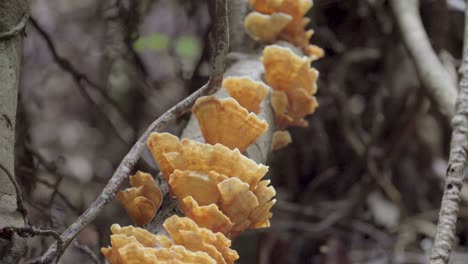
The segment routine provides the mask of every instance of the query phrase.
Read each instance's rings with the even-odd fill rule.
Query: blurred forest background
[[[309,15],[315,34],[311,41],[325,50],[326,56],[312,65],[320,71],[318,99],[320,106],[315,114],[308,117],[310,127],[291,129],[293,141],[287,148],[271,153],[269,176],[278,192],[271,228],[247,232],[233,242],[241,257],[238,263],[426,263],[435,233],[447,162],[451,129],[447,118],[442,115],[420,80],[405,46],[388,0],[316,0]],[[144,0],[136,1],[114,0],[37,0],[32,2],[31,18],[24,43],[18,110],[16,172],[32,224],[62,231],[74,221],[98,195],[123,157],[148,124],[207,81],[210,57],[209,32],[211,21],[207,1],[169,0]],[[420,0],[421,17],[434,49],[443,63],[456,80],[462,52],[464,1]],[[83,230],[61,259],[61,263],[92,263],[79,247],[84,244],[103,260],[98,249],[109,244],[109,228],[112,223],[127,225],[130,221],[121,206],[114,201],[94,222]],[[468,258],[468,188],[464,188],[457,231],[457,245],[451,263],[465,263]],[[30,238],[27,259],[41,255],[54,239],[45,237]],[[156,166],[149,153],[145,153],[136,168],[156,174]],[[179,134],[187,119],[183,118],[170,125],[168,131]]]

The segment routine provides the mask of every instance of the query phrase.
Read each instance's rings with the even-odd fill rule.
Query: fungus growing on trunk
[[[232,97],[237,101],[238,101],[240,105],[244,107],[249,111],[258,114],[260,110],[260,107],[262,102],[268,94],[269,89],[263,82],[259,81],[255,81],[248,77],[240,77],[237,76],[233,77],[228,77],[223,80],[223,85],[230,95]]]
[[[130,176],[130,184],[133,186],[123,191],[119,191],[116,196],[117,200],[121,203],[134,223],[140,226],[142,226],[148,223],[153,219],[161,205],[163,197],[161,192],[150,174],[138,171],[134,176]]]
[[[237,148],[242,153],[245,149],[253,143],[264,133],[268,130],[268,124],[264,120],[260,120],[255,114],[250,113],[235,100],[233,98],[219,99],[213,96],[206,96],[198,99],[192,109],[193,113],[197,119],[201,131],[206,143],[213,144],[219,143],[231,149]]]

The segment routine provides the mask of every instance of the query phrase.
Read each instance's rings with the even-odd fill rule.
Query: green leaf
[[[176,53],[181,56],[189,57],[193,58],[199,56],[199,55],[201,51],[199,39],[195,37],[191,36],[184,36],[177,39],[175,49]]]
[[[161,33],[153,33],[153,34],[142,36],[133,43],[134,49],[138,52],[148,51],[161,52],[166,51],[168,47],[169,43],[169,37]]]

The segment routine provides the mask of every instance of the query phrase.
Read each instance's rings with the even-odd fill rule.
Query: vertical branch
[[[2,259],[2,263],[18,263],[19,259],[24,252],[25,246],[23,239],[18,237],[14,234],[9,236],[2,232],[5,227],[22,227],[24,224],[24,219],[25,215],[21,213],[22,209],[21,198],[14,176],[14,154],[16,114],[19,76],[22,46],[22,33],[29,14],[29,3],[25,0],[1,0],[0,5],[0,116],[0,228],[0,259]]]
[[[440,110],[447,118],[452,118],[454,114],[454,109],[456,93],[456,84],[452,79],[450,75],[441,63],[432,47],[426,32],[422,23],[418,8],[419,0],[391,0],[390,2],[400,30],[404,43],[408,50],[413,60],[420,79],[427,91],[437,103]]]
[[[456,224],[458,215],[460,200],[460,196],[466,163],[468,144],[468,19],[468,4],[465,11],[465,24],[464,43],[462,64],[460,68],[462,78],[459,84],[459,92],[456,107],[456,113],[452,120],[452,125],[453,129],[451,141],[449,163],[446,174],[446,182],[439,217],[436,236],[432,250],[430,264],[445,264],[449,262],[451,251],[454,245],[456,230]]]

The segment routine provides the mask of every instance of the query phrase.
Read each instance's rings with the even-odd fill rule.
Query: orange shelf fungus
[[[272,207],[276,202],[276,200],[272,198],[277,194],[273,186],[270,186],[270,180],[263,180],[254,188],[253,192],[257,198],[259,204],[253,211],[250,215],[249,218],[254,225],[253,228],[260,228],[269,227],[270,225],[269,219],[272,217],[272,213],[270,211]]]
[[[213,144],[219,143],[231,149],[238,148],[242,153],[249,146],[268,129],[268,124],[264,120],[260,120],[255,114],[250,113],[235,100],[233,98],[219,99],[213,96],[206,96],[198,99],[193,106],[192,111],[197,120],[206,143]]]
[[[171,236],[175,244],[184,246],[187,250],[206,252],[211,257],[216,260],[216,263],[221,264],[232,264],[239,257],[236,251],[230,249],[231,241],[221,233],[214,233],[210,230],[206,228],[200,228],[194,221],[187,217],[173,216],[165,220],[164,227]]]
[[[168,133],[151,133],[146,143],[169,186],[170,194],[176,197],[180,208],[186,217],[173,216],[166,219],[163,225],[170,236],[154,235],[140,228],[112,225],[111,246],[100,250],[111,264],[183,263],[232,264],[239,258],[237,252],[231,249],[231,238],[248,229],[269,227],[276,193],[269,180],[262,180],[268,170],[267,166],[258,163],[241,154],[268,130],[268,123],[255,115],[260,112],[262,103],[270,90],[265,84],[243,76],[236,76],[223,79],[223,86],[232,98],[220,99],[213,96],[205,96],[198,99],[192,109],[206,143],[176,137]],[[309,123],[303,118],[314,112],[318,105],[316,98],[318,71],[310,67],[311,62],[323,56],[325,52],[319,47],[308,43],[314,31],[303,29],[311,20],[304,17],[312,6],[312,0],[249,0],[254,11],[245,18],[244,25],[248,34],[257,41],[266,43],[281,39],[301,48],[307,56],[299,57],[292,50],[275,45],[264,47],[262,61],[265,68],[264,80],[272,88],[271,105],[275,113],[277,131],[273,134],[272,149],[276,150],[291,144],[291,134],[283,129],[289,126],[307,127]],[[151,175],[138,172],[129,178],[132,187],[118,193],[116,198],[123,204],[133,222],[143,226],[153,219],[161,204],[162,196]]]
[[[190,196],[194,198],[200,206],[207,205],[220,202],[221,196],[218,189],[217,184],[228,178],[213,171],[207,173],[191,171],[181,171],[176,169],[170,177],[169,184],[173,193],[177,198],[181,202],[185,197]]]
[[[231,221],[219,208],[216,204],[211,204],[204,206],[200,206],[195,199],[191,196],[186,196],[182,201],[182,206],[184,214],[195,222],[201,227],[207,228],[215,232],[220,232],[226,235],[230,234],[231,231],[234,225]]]
[[[261,104],[267,95],[269,90],[267,86],[263,82],[255,81],[248,77],[239,77],[228,77],[223,80],[223,86],[234,99],[239,102],[240,105],[244,107],[249,111],[257,114],[259,113]]]
[[[276,45],[271,45],[264,48],[262,60],[265,67],[265,80],[274,90],[271,100],[272,106],[275,111],[277,126],[281,129],[290,126],[297,126],[304,127],[308,126],[308,122],[303,117],[314,112],[318,104],[314,96],[317,91],[317,85],[318,71],[310,67],[311,58],[307,57],[301,57],[295,54],[288,48],[281,47]]]
[[[278,150],[283,148],[290,144],[292,141],[292,139],[290,133],[287,131],[276,131],[273,133],[272,140],[272,150]]]
[[[170,165],[167,171],[168,175],[163,175],[168,178],[176,169],[183,171],[194,171],[206,173],[213,171],[229,177],[236,177],[254,187],[266,173],[268,171],[268,167],[262,164],[258,164],[254,161],[244,156],[236,149],[232,150],[220,144],[210,145],[187,139],[183,139],[179,142],[178,138],[167,133],[151,133],[147,143],[152,154],[158,164],[164,162]],[[170,141],[174,143],[173,149],[179,149],[178,151],[166,152],[156,143],[166,138],[171,138]],[[178,141],[173,142],[172,136]],[[166,143],[162,143],[164,146]]]
[[[161,205],[163,197],[161,192],[150,174],[138,171],[134,176],[130,176],[130,182],[133,187],[127,189],[123,191],[119,191],[116,196],[117,200],[121,203],[134,223],[140,226],[142,226],[148,223],[153,219]]]
[[[272,216],[269,211],[274,203],[273,197],[275,193],[273,187],[268,187],[269,181],[261,180],[268,170],[266,166],[258,164],[244,156],[237,149],[232,150],[220,144],[212,145],[184,139],[177,146],[170,149],[180,149],[180,152],[159,153],[162,155],[154,155],[157,162],[161,159],[172,167],[169,178],[169,185],[173,194],[177,197],[181,210],[200,226],[221,232],[227,236],[232,237],[249,228],[259,228],[269,226],[269,220]],[[151,141],[159,141],[163,138],[170,138],[164,133],[151,133],[148,144],[155,147],[151,152],[161,151],[156,144],[152,144]]]
[[[173,216],[165,221],[164,225],[172,239],[168,237],[160,235],[155,235],[143,229],[130,226],[123,228],[115,224],[111,228],[111,247],[103,248],[100,250],[111,264],[119,264],[136,263],[141,264],[168,263],[185,263],[202,264],[233,263],[238,257],[237,252],[229,248],[231,244],[230,240],[225,237],[220,233],[214,233],[207,229],[198,227],[194,222],[187,218]],[[200,243],[200,246],[196,247],[195,243]]]
[[[245,18],[244,25],[247,33],[255,40],[261,42],[271,42],[277,40],[282,30],[291,22],[292,18],[291,16],[283,13],[274,13],[270,15],[262,14],[258,12],[252,12]]]
[[[262,14],[271,16],[269,20],[265,18],[261,19],[257,19],[265,24],[268,23],[273,24],[273,15],[278,14],[288,15],[291,18],[287,25],[282,28],[279,33],[274,34],[278,36],[277,39],[285,40],[296,46],[302,48],[305,53],[312,56],[314,60],[322,57],[324,52],[319,47],[309,44],[310,39],[314,33],[313,30],[304,30],[305,26],[310,22],[310,19],[304,17],[308,11],[312,8],[312,0],[250,0],[250,3],[254,11],[258,12]],[[246,26],[246,32],[252,31],[252,27],[249,23],[250,28]],[[253,36],[255,36],[259,39],[258,34]],[[255,23],[260,24],[260,21]]]
[[[158,163],[160,170],[163,175],[165,180],[169,182],[169,175],[172,174],[173,169],[171,165],[168,163],[162,153],[179,152],[181,151],[181,146],[180,146],[178,137],[168,133],[162,133],[154,137],[150,137],[147,142],[147,145],[151,152],[154,158]]]

